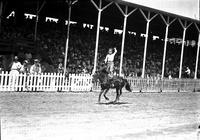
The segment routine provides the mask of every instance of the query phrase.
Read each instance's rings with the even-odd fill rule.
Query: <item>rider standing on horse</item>
[[[107,72],[109,72],[111,76],[113,76],[114,64],[114,59],[116,52],[117,54],[117,50],[118,49],[114,48],[114,53],[113,51],[112,47],[111,49],[110,47],[107,55],[105,59],[106,60],[104,60],[107,65]]]

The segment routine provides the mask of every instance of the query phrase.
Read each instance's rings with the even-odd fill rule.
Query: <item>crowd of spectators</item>
[[[38,29],[36,43],[33,47],[36,51],[27,51],[25,47],[19,47],[20,49],[16,50],[13,55],[18,55],[19,61],[23,62],[27,57],[33,64],[33,60],[36,58],[40,60],[42,68],[42,72],[63,72],[63,67],[65,52],[66,30],[62,30],[57,23],[51,22],[46,22],[38,25]],[[71,25],[69,45],[67,65],[67,73],[92,73],[94,61],[95,49],[95,45],[96,33],[95,28],[90,29],[86,26],[85,28],[79,25]],[[128,76],[132,76],[137,77],[141,76],[143,60],[144,38],[137,35],[127,34],[126,37],[123,59],[123,73]],[[115,71],[119,73],[119,67],[121,51],[121,40],[122,36],[119,34],[115,34],[102,30],[100,33],[98,56],[97,70],[105,67],[104,60],[106,55],[109,48],[117,48],[118,52],[115,58]],[[15,23],[13,17],[4,21],[2,31],[0,34],[0,38],[4,40],[20,39],[27,40],[34,40],[34,20],[26,19],[23,26],[17,26]],[[145,76],[150,77],[161,76],[164,42],[158,39],[157,40],[153,40],[149,39],[146,60]],[[167,53],[165,67],[165,77],[171,76],[175,78],[178,77],[180,61],[180,52],[181,48],[180,45],[168,43]],[[193,53],[194,48],[188,47],[187,53],[185,53],[183,64],[183,71],[186,70],[186,67],[190,67],[191,71],[191,75],[193,75],[195,66],[195,54],[190,55],[189,53]],[[0,64],[1,70],[10,70],[9,65],[12,61],[11,57],[2,55],[0,59],[1,60]]]

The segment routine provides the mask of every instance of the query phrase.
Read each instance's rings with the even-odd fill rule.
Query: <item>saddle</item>
[[[117,76],[113,75],[111,75],[110,77],[109,75],[108,81],[110,82],[110,86],[113,87],[114,87],[116,82],[120,82],[121,80],[121,78]]]

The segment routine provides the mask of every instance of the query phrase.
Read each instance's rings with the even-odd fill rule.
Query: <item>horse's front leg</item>
[[[102,93],[104,92],[104,89],[101,89],[101,92],[99,94],[98,103],[100,103]]]
[[[114,102],[118,102],[117,101],[119,97],[119,91],[120,90],[116,89],[116,100],[115,98]]]
[[[110,89],[106,89],[104,93],[104,97],[106,100],[110,100],[109,99],[106,95],[109,90]]]
[[[120,88],[119,91],[119,95],[117,100],[119,101],[119,99],[122,94],[122,88]]]

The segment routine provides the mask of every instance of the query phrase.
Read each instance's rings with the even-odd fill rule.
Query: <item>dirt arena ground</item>
[[[98,92],[78,93],[74,92],[56,93],[47,93],[43,92],[37,93],[3,93],[0,93],[1,125],[1,136],[2,140],[123,140],[197,140],[197,128],[200,123],[200,93],[123,93],[120,102],[117,104],[107,103],[102,96],[102,104],[97,104]],[[107,96],[112,100],[114,99],[115,95],[114,91],[110,91]]]

